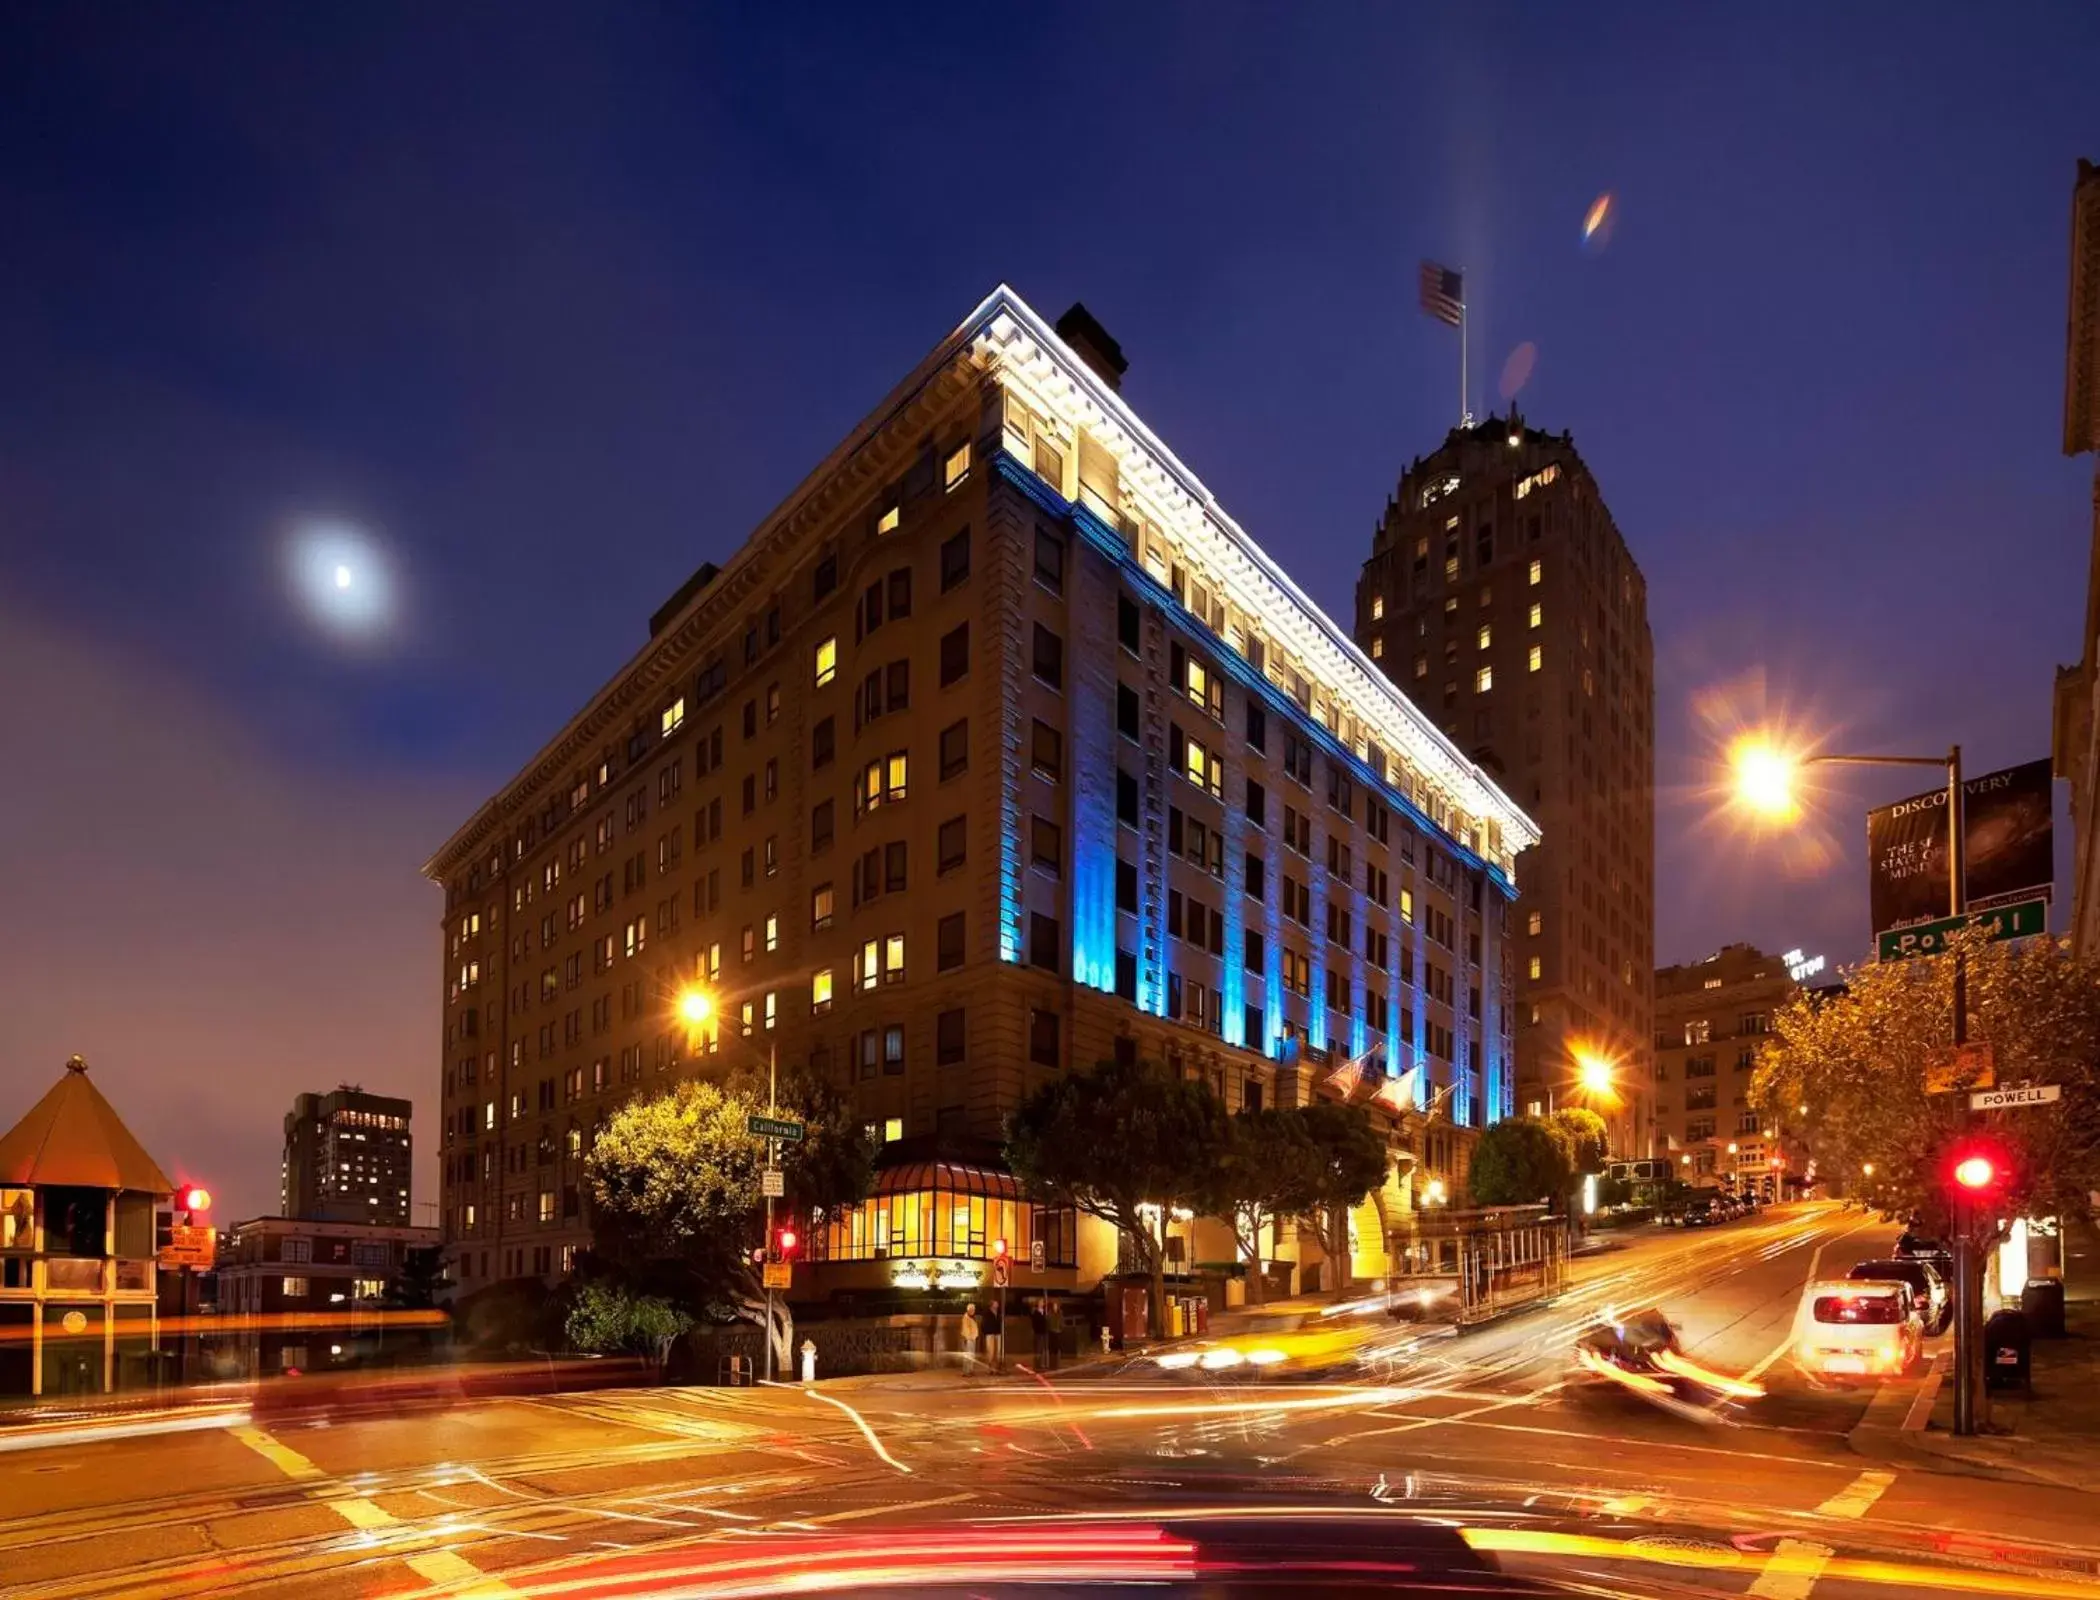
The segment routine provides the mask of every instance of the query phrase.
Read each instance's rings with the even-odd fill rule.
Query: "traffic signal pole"
[[[1956,1311],[1954,1329],[1955,1383],[1955,1435],[1970,1436],[1978,1433],[1985,1404],[1982,1377],[1982,1291],[1977,1204],[1971,1199],[1956,1199],[1954,1224]],[[1965,844],[1961,746],[1951,746],[1947,759],[1949,915],[1958,919],[1966,913]],[[1957,1050],[1967,1043],[1966,942],[1955,940],[1953,976],[1953,1040]],[[1964,1132],[1972,1121],[1964,1090],[1956,1090],[1964,1095],[1957,1116]]]
[[[765,1382],[771,1383],[775,1377],[775,1292],[769,1282],[765,1288],[766,1322],[763,1341]],[[769,1040],[768,1059],[769,1070],[768,1101],[768,1117],[777,1117],[777,1036]],[[776,1248],[774,1229],[774,1198],[769,1189],[764,1198],[765,1220],[765,1256],[769,1261]],[[769,1172],[778,1166],[779,1142],[777,1136],[769,1136],[767,1143]],[[762,1275],[767,1266],[762,1263]]]

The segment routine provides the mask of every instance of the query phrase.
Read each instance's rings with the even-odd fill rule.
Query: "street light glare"
[[[695,1025],[705,1023],[713,1014],[712,1000],[702,991],[689,989],[681,993],[677,1002],[678,1013],[685,1022]]]
[[[1798,814],[1799,804],[1794,791],[1798,761],[1762,736],[1750,735],[1738,740],[1729,754],[1735,778],[1735,792],[1740,802],[1756,815],[1771,821],[1786,822]]]
[[[1608,1097],[1615,1093],[1615,1067],[1610,1060],[1593,1051],[1578,1049],[1574,1055],[1578,1087],[1584,1092],[1593,1096]]]

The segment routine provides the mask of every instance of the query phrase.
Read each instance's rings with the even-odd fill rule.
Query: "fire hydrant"
[[[1104,1323],[1100,1330],[1100,1340],[1102,1353],[1105,1357],[1111,1353],[1112,1343],[1112,1331],[1109,1325]]]
[[[805,1339],[800,1346],[801,1362],[801,1378],[804,1383],[813,1383],[816,1379],[816,1365],[817,1349],[812,1339]]]

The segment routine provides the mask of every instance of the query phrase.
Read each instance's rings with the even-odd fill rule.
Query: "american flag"
[[[1463,273],[1426,260],[1421,263],[1419,281],[1420,305],[1428,314],[1451,326],[1458,326],[1462,320],[1463,306]]]

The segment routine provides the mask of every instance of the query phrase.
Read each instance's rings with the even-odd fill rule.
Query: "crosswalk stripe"
[[[1861,1518],[1895,1481],[1896,1475],[1888,1471],[1868,1470],[1862,1472],[1845,1488],[1819,1505],[1816,1509],[1820,1515],[1853,1518]]]

